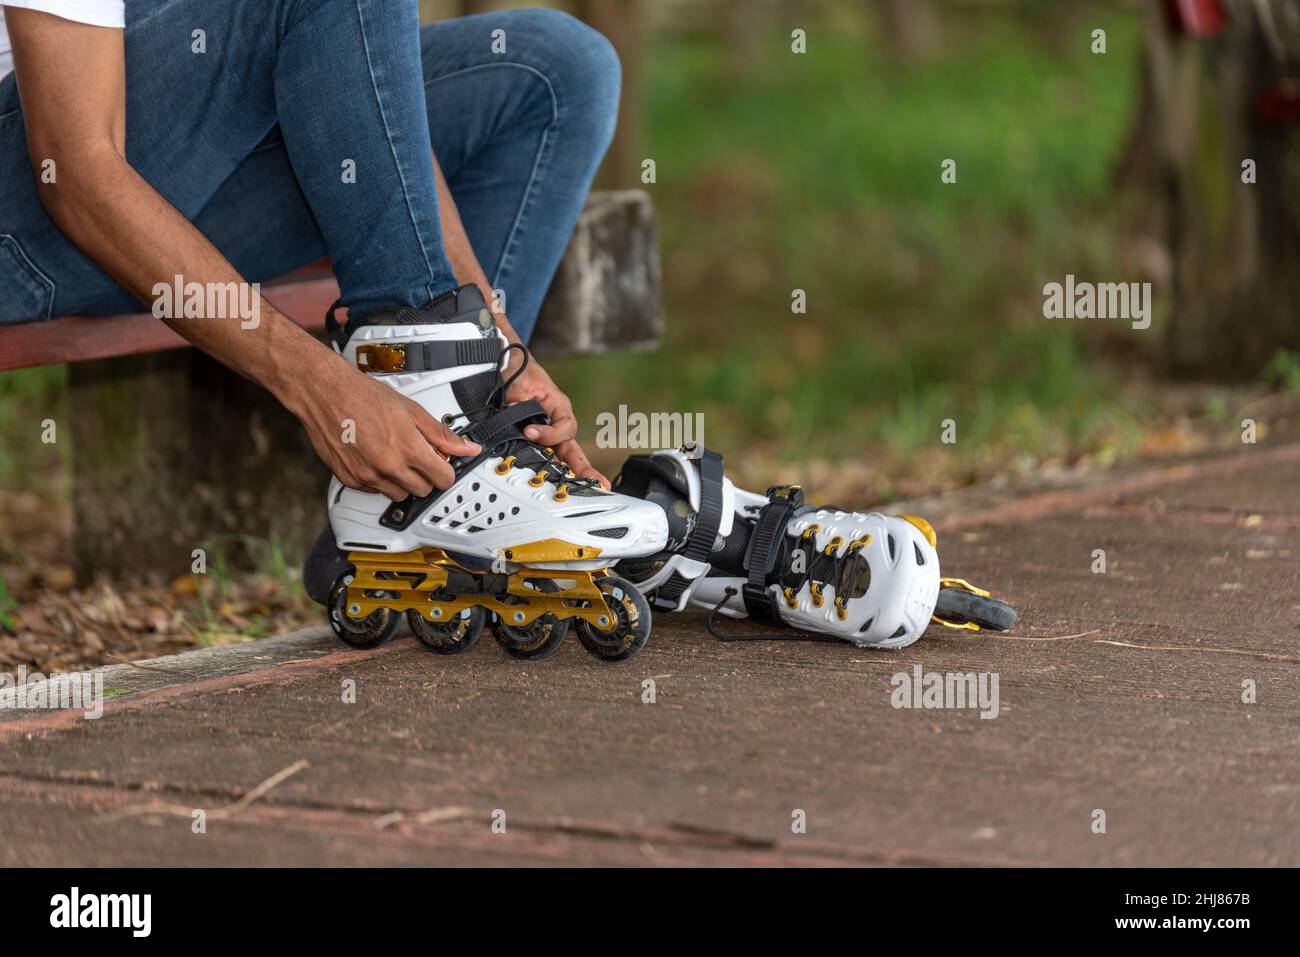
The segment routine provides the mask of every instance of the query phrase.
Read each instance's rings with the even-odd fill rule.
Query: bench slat
[[[189,343],[160,320],[147,313],[110,316],[73,316],[0,328],[0,371],[121,356],[144,354],[188,347]],[[339,291],[333,277],[267,286],[263,292],[273,304],[305,329],[315,332],[323,330],[325,312],[338,297]]]
[[[531,347],[539,356],[590,355],[616,349],[653,347],[662,336],[661,280],[653,208],[649,195],[640,189],[592,193],[588,198],[539,315]],[[186,348],[187,342],[148,313],[99,317],[73,316],[0,328],[0,372],[36,366],[140,355]],[[268,299],[305,329],[316,333],[324,329],[324,313],[338,297],[338,287],[323,261],[262,285]]]

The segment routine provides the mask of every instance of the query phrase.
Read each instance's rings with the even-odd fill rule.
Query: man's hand
[[[281,401],[301,420],[318,455],[345,486],[365,491],[380,492],[397,502],[409,495],[425,496],[435,487],[444,489],[454,482],[454,471],[443,456],[467,456],[479,454],[481,447],[455,434],[412,400],[347,365],[328,353],[314,376],[303,376],[296,384],[276,391]]]
[[[607,490],[610,486],[609,480],[594,468],[576,440],[577,423],[570,400],[555,384],[547,373],[531,356],[527,368],[508,389],[506,398],[511,404],[532,399],[538,402],[546,411],[550,419],[549,426],[527,426],[524,431],[529,439],[554,449],[559,458],[567,463],[579,478],[595,478]]]

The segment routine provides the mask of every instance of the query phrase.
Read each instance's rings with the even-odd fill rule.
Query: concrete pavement
[[[0,711],[0,865],[460,864],[865,864],[1298,865],[1300,853],[1300,445],[1140,469],[1019,497],[977,491],[925,504],[939,531],[943,571],[990,587],[1019,608],[1021,621],[1010,636],[989,636],[932,628],[918,644],[893,654],[813,642],[717,642],[704,630],[702,614],[657,617],[650,646],[627,664],[601,665],[572,640],[547,662],[508,659],[488,635],[464,657],[433,657],[406,636],[372,653],[346,650],[323,629],[102,670],[108,697],[101,720],[85,721],[78,712]],[[983,719],[977,709],[897,709],[893,675],[931,672],[997,675],[998,717]]]

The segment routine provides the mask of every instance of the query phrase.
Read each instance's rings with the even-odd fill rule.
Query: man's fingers
[[[430,415],[416,403],[412,402],[412,414],[417,427],[428,442],[444,454],[460,457],[477,455],[482,450],[480,445],[462,437]]]
[[[568,441],[556,447],[556,453],[563,461],[567,462],[578,478],[595,478],[603,488],[608,490],[611,482],[600,472],[594,468],[584,452],[576,441]]]
[[[402,501],[407,497],[408,493],[397,484],[388,480],[379,480],[374,483],[374,487],[366,490],[369,491],[374,491],[382,494],[394,502],[398,502]]]
[[[531,425],[526,427],[524,431],[525,436],[531,440],[550,447],[556,448],[574,439],[577,433],[577,422],[572,412],[562,413],[549,425]]]
[[[434,490],[436,483],[435,478],[424,474],[424,470],[413,466],[403,470],[394,477],[397,484],[403,489],[406,494],[419,498],[428,495]]]
[[[427,495],[431,490],[430,486],[446,490],[455,480],[455,473],[450,464],[429,445],[424,445],[415,450],[409,461],[409,471],[415,474],[424,483],[424,491],[411,493],[418,496]]]

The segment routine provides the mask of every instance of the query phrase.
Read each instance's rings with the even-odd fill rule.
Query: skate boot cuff
[[[695,512],[695,520],[680,554],[689,562],[706,562],[714,550],[723,518],[723,456],[702,448],[698,451],[699,483],[699,506]],[[651,605],[657,609],[676,609],[680,597],[693,581],[675,570],[656,591]]]
[[[327,312],[325,323],[331,341],[341,350],[358,327],[369,325],[405,325],[438,324],[454,322],[477,322],[486,336],[495,326],[495,321],[478,287],[472,284],[467,284],[436,297],[422,308],[396,307],[377,310],[348,319],[345,324],[337,321],[336,312],[342,305],[342,300],[336,301]],[[444,364],[433,368],[445,368]],[[406,371],[418,371],[412,367]]]

